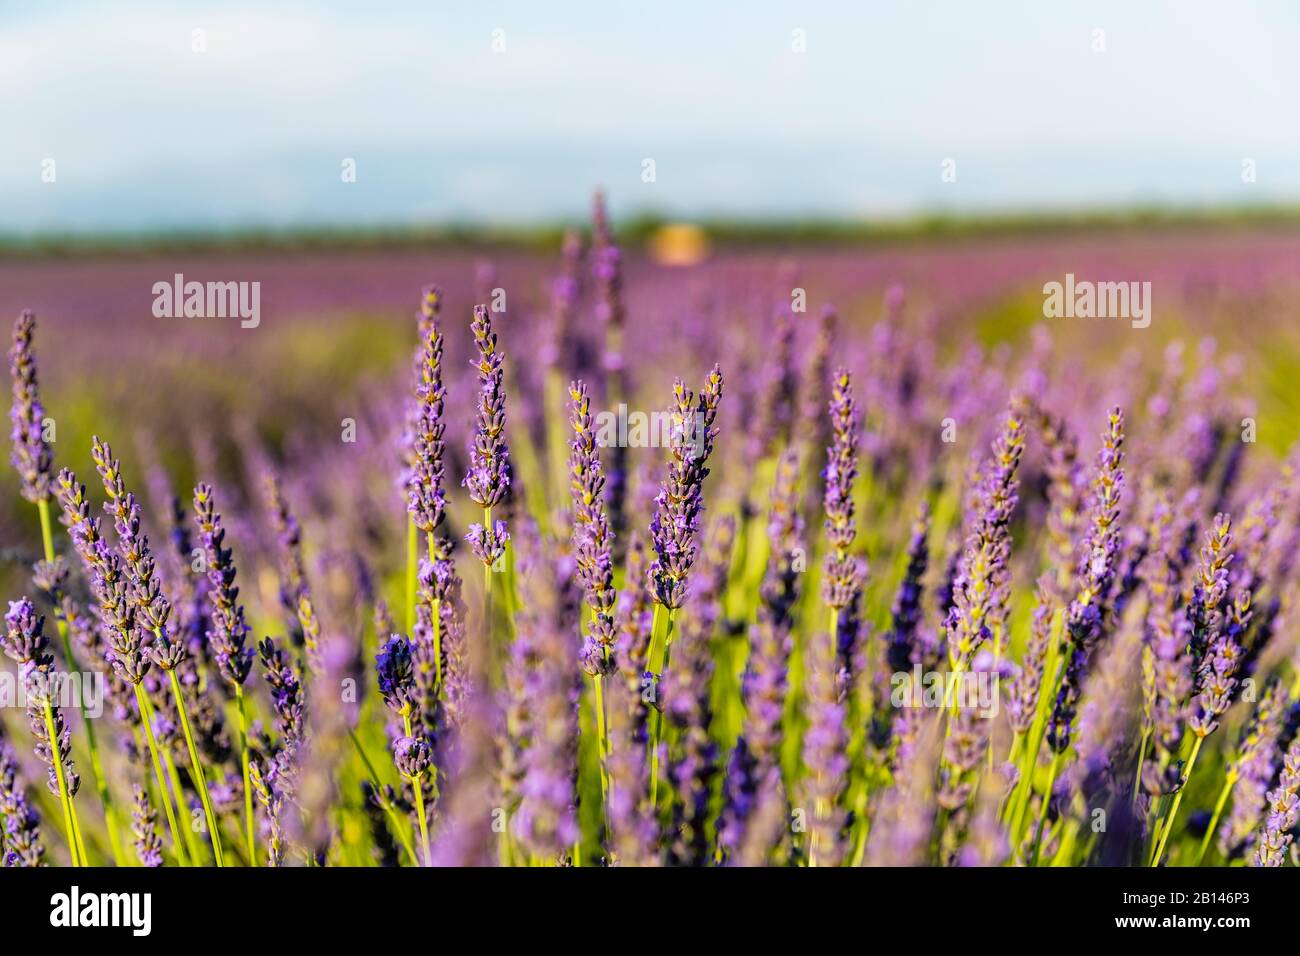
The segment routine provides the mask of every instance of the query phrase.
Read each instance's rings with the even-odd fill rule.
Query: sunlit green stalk
[[[239,733],[244,794],[245,839],[249,866],[255,865],[256,856],[250,768],[250,756],[248,743],[246,706],[242,686],[237,684],[235,688],[239,725]]]
[[[149,751],[151,756],[159,792],[159,798],[164,807],[175,855],[182,866],[190,866],[191,862],[185,846],[180,837],[171,795],[159,754],[159,750],[152,728],[152,709],[142,687],[138,683],[133,686]]]
[[[417,852],[407,832],[407,826],[398,816],[394,807],[384,796],[379,784],[379,776],[371,760],[359,741],[353,728],[349,727],[348,732],[351,741],[367,770],[374,789],[375,799],[388,817],[397,838],[407,852],[413,864],[418,867],[420,862]]]
[[[121,865],[122,854],[115,809],[103,770],[93,725],[84,712],[83,702],[79,698],[78,706],[82,714],[91,766],[97,793],[104,809],[106,825],[114,864]],[[48,499],[42,498],[37,501],[45,560],[52,563],[55,559],[52,532],[52,523]],[[57,631],[69,670],[74,669],[76,665],[72,650],[68,626],[62,615],[56,613],[55,620]]]
[[[1049,770],[1049,774],[1038,816],[1034,839],[1030,866],[1037,866],[1041,850],[1044,824],[1051,799],[1052,790],[1059,772],[1063,754],[1055,751]]]
[[[1217,829],[1222,813],[1238,779],[1238,775],[1234,771],[1229,771],[1226,776],[1224,785],[1217,800],[1210,822],[1204,833],[1196,861],[1196,866],[1200,866],[1204,859],[1213,836]]]
[[[658,698],[661,679],[666,668],[674,627],[675,609],[667,609],[663,641],[658,641],[660,610],[662,605],[656,603],[652,620],[651,644],[648,653],[648,665],[655,684],[655,706],[651,724],[650,749],[650,802],[652,810],[657,812],[657,802],[659,771],[659,751],[663,730],[663,717],[661,703]]]
[[[203,768],[194,740],[179,679],[173,668],[168,673],[173,694],[186,744],[193,776],[204,810],[216,867],[224,867],[224,858],[221,842],[219,824],[210,799]]]
[[[1205,739],[1199,735],[1194,744],[1185,769],[1182,785],[1174,796],[1174,801],[1164,822],[1150,865],[1154,868],[1158,866],[1165,850],[1169,836],[1174,826],[1182,799],[1190,780],[1192,772]]]
[[[426,814],[421,781],[424,774],[418,774],[410,778],[417,812],[423,861],[425,866],[431,866],[431,856]],[[409,709],[404,709],[402,713],[406,737],[412,737],[413,735]]]
[[[59,747],[51,703],[47,697],[44,701],[44,717],[52,764],[55,770],[60,801],[63,813],[66,837],[68,842],[72,866],[79,867],[83,865],[73,815],[72,803],[69,794]]]
[[[407,531],[405,580],[406,596],[405,608],[406,618],[406,631],[409,635],[414,629],[416,617],[417,574],[418,558],[418,530],[415,523],[414,517],[408,514]]]

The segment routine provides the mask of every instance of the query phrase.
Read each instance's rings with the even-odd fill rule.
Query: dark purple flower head
[[[1196,685],[1197,693],[1195,711],[1189,721],[1190,729],[1201,739],[1217,729],[1219,719],[1232,703],[1232,694],[1238,682],[1237,675],[1245,653],[1240,641],[1251,616],[1251,591],[1239,589],[1232,601],[1227,601],[1232,539],[1230,520],[1225,514],[1217,514],[1202,553],[1200,579],[1195,586],[1187,615],[1192,628],[1192,655],[1200,654]]]
[[[1009,594],[1010,521],[1018,500],[1018,470],[1024,447],[1024,427],[1022,417],[1014,407],[1006,416],[989,458],[981,471],[967,509],[964,525],[969,531],[953,583],[953,603],[947,619],[949,661],[954,670],[967,670],[976,653],[1005,624]]]
[[[11,602],[5,618],[4,653],[20,664],[28,695],[27,719],[36,742],[35,754],[49,767],[49,787],[52,794],[58,795],[60,791],[56,760],[62,764],[63,778],[71,795],[75,795],[80,783],[71,760],[70,731],[55,700],[58,694],[51,684],[53,676],[53,658],[48,652],[48,641],[44,633],[44,618],[36,614],[34,607],[28,599]],[[48,724],[51,719],[54,725],[53,739]]]
[[[99,616],[107,631],[108,648],[104,657],[122,679],[132,684],[140,684],[151,667],[142,624],[139,619],[128,576],[120,558],[107,544],[101,534],[99,517],[92,517],[85,486],[78,482],[75,474],[65,467],[57,476],[58,497],[70,535],[88,573],[99,610]]]
[[[470,543],[472,553],[487,566],[492,566],[504,556],[506,543],[511,539],[505,520],[495,519],[490,530],[481,523],[474,523],[469,526],[465,539]]]
[[[407,778],[414,779],[421,777],[430,768],[432,756],[430,747],[423,738],[412,736],[400,736],[394,743],[393,747],[395,764],[400,773]]]
[[[150,651],[152,660],[165,670],[175,669],[185,659],[186,651],[182,642],[172,640],[167,628],[172,606],[162,591],[162,584],[148,538],[142,531],[141,510],[134,494],[126,490],[121,474],[120,461],[113,456],[111,445],[95,436],[92,441],[92,457],[108,498],[103,509],[113,520],[118,539],[118,550],[126,576],[130,598],[142,626],[151,631],[157,640]]]
[[[823,598],[826,604],[837,611],[855,605],[863,584],[865,569],[861,560],[848,552],[856,537],[856,518],[853,497],[853,485],[857,475],[861,422],[860,412],[853,394],[852,378],[847,369],[840,368],[833,377],[829,407],[832,440],[823,473],[824,485],[825,536],[830,547],[825,559]]]
[[[1124,414],[1118,406],[1110,411],[1093,484],[1093,503],[1089,536],[1080,553],[1076,576],[1077,594],[1066,613],[1065,628],[1069,643],[1064,669],[1047,734],[1047,741],[1055,753],[1063,753],[1069,748],[1085,674],[1101,632],[1116,571],[1121,541],[1121,530],[1118,523],[1120,498],[1124,484],[1123,460]]]
[[[890,669],[896,672],[909,670],[915,662],[914,647],[916,631],[921,618],[922,609],[923,583],[928,563],[928,546],[931,520],[928,502],[923,500],[913,523],[907,554],[908,559],[904,575],[897,591],[891,613],[892,625],[888,638],[887,658]]]
[[[657,602],[670,611],[681,607],[686,595],[686,581],[698,551],[698,527],[703,508],[703,483],[709,472],[707,464],[717,434],[716,419],[723,388],[723,379],[719,366],[715,365],[698,397],[679,380],[674,385],[675,404],[671,412],[673,417],[671,457],[655,503],[656,509],[649,528],[656,558],[648,570],[651,589]]]
[[[216,512],[213,487],[205,483],[199,483],[194,490],[194,508],[210,587],[209,594],[212,606],[212,627],[208,635],[220,673],[233,686],[242,687],[250,672],[254,655],[252,649],[245,646],[249,630],[245,620],[244,609],[239,602],[239,588],[235,585],[236,572],[231,549],[224,546],[225,534],[220,515]]]
[[[580,657],[585,671],[594,675],[608,673],[614,665],[611,652],[616,632],[614,615],[616,599],[612,553],[613,537],[604,499],[605,481],[596,444],[588,392],[584,382],[570,384],[571,415],[570,423],[574,433],[570,446],[570,489],[573,505],[572,547],[577,567],[577,575],[592,613],[588,634]]]
[[[474,310],[472,329],[479,358],[474,364],[479,376],[479,392],[476,404],[477,418],[476,431],[470,450],[469,471],[463,482],[474,502],[485,508],[493,507],[505,497],[510,484],[509,452],[505,435],[505,397],[502,355],[497,345],[497,335],[493,330],[490,312],[486,306],[478,305]]]
[[[141,865],[150,869],[163,866],[162,841],[157,828],[157,812],[154,808],[148,793],[144,788],[136,784],[133,789],[132,824],[133,845]]]
[[[1277,786],[1267,794],[1268,809],[1265,821],[1257,836],[1257,846],[1254,864],[1261,867],[1280,867],[1285,864],[1288,850],[1294,840],[1294,832],[1300,820],[1300,734],[1291,743],[1285,755]]]
[[[398,635],[392,635],[382,646],[376,656],[376,670],[379,690],[389,708],[398,714],[409,713],[414,709],[416,688],[412,650],[409,641]]]
[[[3,851],[0,855],[0,865],[7,867],[37,867],[43,865],[44,850],[40,840],[39,818],[24,793],[16,755],[8,743],[0,737],[0,816],[3,820]]]
[[[407,507],[418,528],[427,535],[433,533],[442,522],[445,508],[444,472],[445,424],[443,418],[445,391],[442,380],[443,335],[437,321],[442,299],[442,292],[436,285],[425,288],[420,324],[421,340],[416,364],[415,408],[412,441],[412,464],[407,483]]]
[[[9,609],[5,617],[5,630],[3,648],[5,654],[21,666],[24,681],[36,669],[47,668],[53,665],[53,658],[48,652],[48,641],[44,632],[44,618],[36,613],[34,606],[30,600],[24,598],[9,603]]]
[[[286,747],[295,747],[304,740],[305,728],[304,691],[296,670],[292,667],[284,653],[272,638],[268,637],[257,644],[277,719],[277,726]]]
[[[34,313],[24,310],[14,325],[13,344],[9,354],[13,401],[10,411],[12,450],[11,461],[20,478],[23,496],[32,503],[50,498],[53,467],[52,451],[43,436],[45,414],[39,393],[36,362],[32,347],[32,337],[35,325]]]

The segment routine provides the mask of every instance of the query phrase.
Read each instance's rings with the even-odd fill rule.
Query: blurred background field
[[[445,287],[451,354],[468,357],[468,317],[485,267],[508,298],[502,336],[534,336],[550,315],[550,284],[558,266],[558,232],[531,231],[508,241],[481,232],[435,242],[409,235],[349,243],[344,236],[180,240],[16,250],[0,258],[0,313],[34,309],[41,324],[43,384],[61,448],[87,448],[92,429],[124,437],[146,429],[180,480],[191,480],[197,450],[233,469],[237,431],[251,428],[276,450],[338,436],[339,421],[400,397],[414,334],[412,305],[422,285],[435,281]],[[847,336],[862,335],[881,315],[884,290],[897,282],[907,288],[909,324],[931,323],[940,352],[950,357],[975,344],[994,354],[1023,350],[1036,328],[1050,333],[1057,355],[1085,372],[1134,361],[1153,368],[1170,341],[1216,340],[1221,354],[1236,354],[1258,410],[1260,444],[1279,452],[1300,435],[1300,395],[1294,386],[1300,360],[1300,226],[1269,224],[1036,225],[1014,222],[887,229],[846,239],[848,225],[803,226],[804,238],[777,241],[781,228],[703,227],[710,244],[704,260],[689,266],[663,264],[655,243],[663,228],[652,223],[625,230],[630,353],[638,357],[640,384],[663,395],[678,367],[699,371],[722,355],[692,353],[682,334],[701,311],[760,336],[772,319],[771,304],[779,278],[795,269],[812,302],[836,304]],[[1042,286],[1069,273],[1096,281],[1142,279],[1152,282],[1154,317],[1150,329],[1132,329],[1124,319],[1044,318]],[[196,281],[260,281],[261,327],[243,330],[235,318],[155,318],[152,285],[177,273]],[[19,520],[13,474],[0,476],[6,532]],[[515,348],[510,352],[527,377],[540,356]]]

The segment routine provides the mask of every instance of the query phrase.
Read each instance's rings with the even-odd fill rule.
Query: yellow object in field
[[[685,223],[670,223],[659,227],[651,234],[648,245],[651,258],[658,264],[673,266],[686,266],[698,264],[708,257],[710,250],[710,243],[704,231],[697,226]]]

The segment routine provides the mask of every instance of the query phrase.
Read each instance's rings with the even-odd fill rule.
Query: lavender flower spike
[[[0,854],[0,865],[7,867],[37,867],[43,864],[44,850],[40,840],[39,818],[24,794],[18,771],[17,757],[8,743],[0,737],[0,818],[4,819],[3,850]]]
[[[9,353],[13,395],[13,403],[10,410],[12,448],[11,461],[20,478],[22,496],[33,503],[50,498],[53,466],[52,452],[43,437],[44,408],[39,395],[36,361],[32,349],[32,338],[35,325],[34,313],[24,310],[14,325],[13,345]]]
[[[839,612],[855,604],[862,587],[865,570],[860,559],[848,553],[856,536],[856,519],[852,491],[858,468],[858,447],[860,439],[860,412],[852,393],[852,377],[846,369],[840,368],[834,376],[829,407],[832,430],[832,443],[828,451],[824,473],[825,487],[825,535],[830,548],[825,559],[823,597],[838,621]]]
[[[491,520],[491,509],[505,498],[510,484],[509,451],[505,436],[505,399],[503,362],[487,306],[477,305],[471,327],[480,359],[474,364],[478,372],[480,388],[477,404],[477,421],[475,437],[470,449],[469,471],[463,481],[473,501],[485,509],[484,523],[471,525],[466,536],[475,555],[486,565],[491,566],[503,555],[508,534],[505,522]]]
[[[715,423],[723,387],[723,378],[719,366],[715,365],[698,397],[679,380],[674,384],[675,406],[672,410],[674,439],[666,475],[655,501],[657,507],[650,526],[651,537],[656,556],[648,571],[651,588],[658,603],[670,612],[682,606],[686,595],[686,580],[698,552],[698,527],[703,508],[702,488],[709,471],[707,464],[718,432]]]
[[[1262,867],[1280,867],[1285,863],[1287,851],[1294,840],[1293,832],[1300,821],[1300,736],[1296,736],[1286,753],[1277,788],[1268,793],[1269,811],[1265,822],[1259,831],[1254,865]]]
[[[163,866],[162,843],[157,828],[157,812],[154,808],[147,791],[137,784],[133,786],[132,830],[135,851],[142,867],[154,868]]]
[[[426,322],[423,313],[420,325],[421,341],[417,364],[416,413],[413,425],[412,467],[407,483],[407,507],[418,529],[427,535],[433,534],[443,521],[445,506],[444,474],[445,424],[443,417],[445,390],[442,381],[442,362],[444,338],[437,320],[443,294],[438,286],[428,286],[424,292]]]
[[[29,699],[27,713],[30,728],[37,742],[35,750],[37,756],[49,769],[48,787],[51,794],[62,797],[65,785],[69,799],[79,790],[80,778],[72,766],[70,734],[61,711],[53,700],[54,688],[51,684],[54,662],[44,630],[44,617],[37,614],[31,601],[24,598],[10,603],[5,619],[4,653],[20,665],[20,675],[28,689]],[[54,729],[51,737],[50,723]]]
[[[250,672],[254,655],[252,649],[245,646],[249,628],[245,620],[243,605],[238,603],[239,589],[235,584],[236,572],[231,549],[224,546],[225,534],[220,515],[216,512],[213,488],[208,484],[199,482],[194,491],[195,514],[200,534],[200,544],[206,561],[212,607],[212,630],[208,632],[208,639],[213,647],[219,671],[224,679],[234,687],[242,687]]]
[[[1084,676],[1094,648],[1100,637],[1107,599],[1115,576],[1121,540],[1118,518],[1120,500],[1124,484],[1123,460],[1124,416],[1118,406],[1110,411],[1093,487],[1093,506],[1090,536],[1080,555],[1076,574],[1077,594],[1067,611],[1065,626],[1070,645],[1047,734],[1047,740],[1054,754],[1064,754],[1070,743]]]
[[[570,458],[570,483],[574,516],[572,545],[578,568],[578,577],[592,613],[589,633],[579,654],[583,670],[593,676],[608,674],[613,668],[612,650],[615,638],[615,608],[616,594],[613,583],[612,532],[604,501],[605,480],[596,445],[588,391],[584,382],[570,384],[572,440]]]

